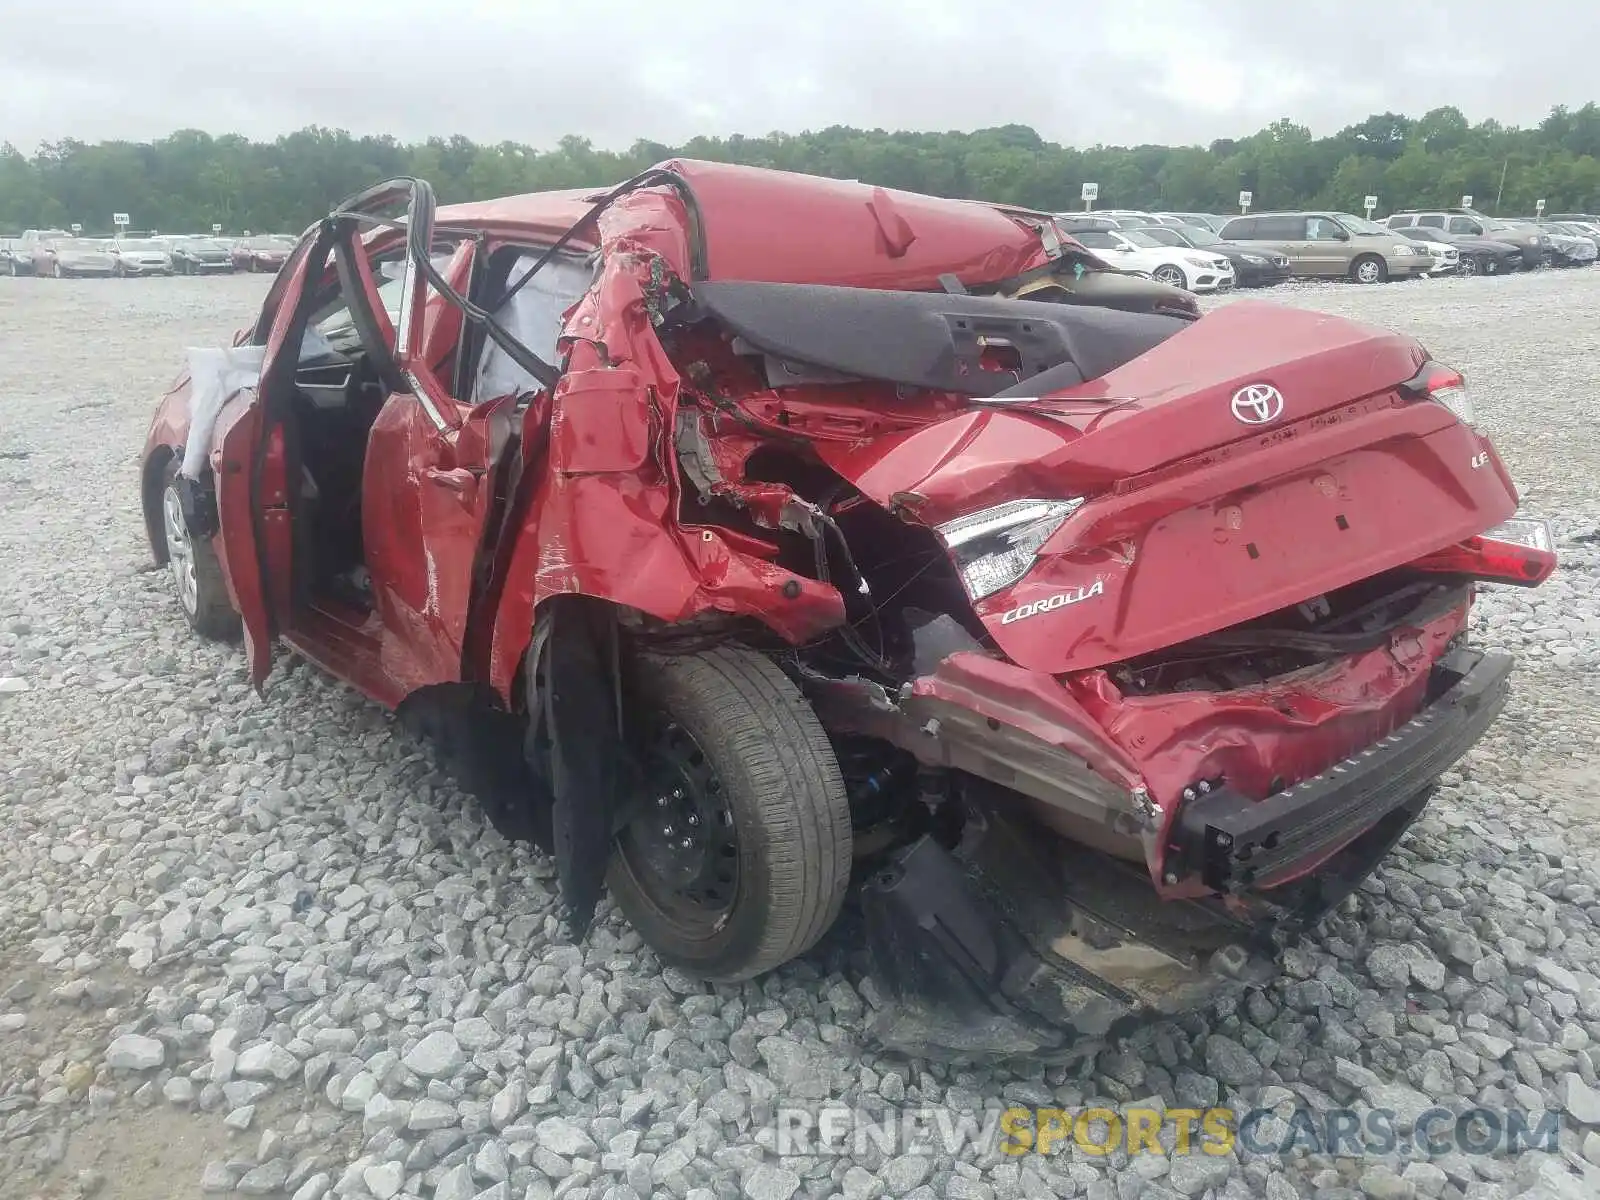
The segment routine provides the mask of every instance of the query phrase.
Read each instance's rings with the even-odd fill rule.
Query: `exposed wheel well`
[[[168,558],[165,529],[161,513],[161,500],[167,466],[177,453],[172,447],[158,446],[153,450],[144,464],[141,481],[141,497],[143,517],[153,558],[157,565],[166,565]]]

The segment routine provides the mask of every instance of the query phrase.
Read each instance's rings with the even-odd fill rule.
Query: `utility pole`
[[[1501,202],[1506,175],[1509,162],[1508,156],[1504,161],[1495,204],[1495,215],[1498,216],[1498,212]]]

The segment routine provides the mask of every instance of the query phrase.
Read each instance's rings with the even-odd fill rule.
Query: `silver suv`
[[[1378,283],[1390,279],[1411,279],[1430,272],[1434,264],[1428,253],[1406,239],[1395,236],[1391,230],[1363,218],[1344,213],[1320,212],[1251,214],[1230,219],[1218,233],[1223,240],[1235,243],[1258,243],[1287,257],[1291,271],[1297,277],[1346,277],[1360,283]]]

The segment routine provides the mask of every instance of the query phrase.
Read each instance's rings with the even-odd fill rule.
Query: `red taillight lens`
[[[1426,362],[1416,376],[1400,386],[1402,390],[1417,397],[1431,400],[1448,409],[1464,424],[1470,427],[1474,425],[1474,412],[1464,377],[1460,372],[1430,360]]]
[[[1548,527],[1544,521],[1514,519],[1484,533],[1424,557],[1410,565],[1419,570],[1465,575],[1476,579],[1530,587],[1543,583],[1556,569],[1557,559]]]

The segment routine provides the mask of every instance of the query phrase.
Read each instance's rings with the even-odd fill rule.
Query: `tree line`
[[[1083,182],[1099,184],[1099,206],[1233,212],[1240,189],[1253,191],[1255,209],[1314,207],[1358,211],[1365,195],[1379,196],[1379,215],[1403,207],[1451,205],[1470,193],[1477,207],[1502,214],[1528,214],[1542,198],[1550,211],[1600,211],[1600,107],[1592,102],[1574,110],[1559,106],[1535,127],[1509,127],[1491,119],[1472,125],[1456,107],[1437,108],[1418,118],[1384,112],[1322,138],[1286,117],[1243,139],[1220,139],[1207,146],[1069,147],[1045,140],[1026,125],[1009,125],[970,132],[892,132],[839,127],[795,134],[693,138],[678,147],[643,140],[620,152],[597,149],[588,139],[570,135],[547,151],[508,141],[487,146],[459,136],[413,143],[313,126],[266,142],[187,129],[150,143],[59,141],[27,155],[9,143],[0,148],[0,232],[81,222],[87,230],[109,229],[112,211],[129,213],[134,228],[298,231],[324,213],[332,202],[379,178],[407,174],[429,178],[443,202],[617,182],[664,158],[683,156],[786,169],[953,197],[980,198],[1054,211],[1078,210]]]

